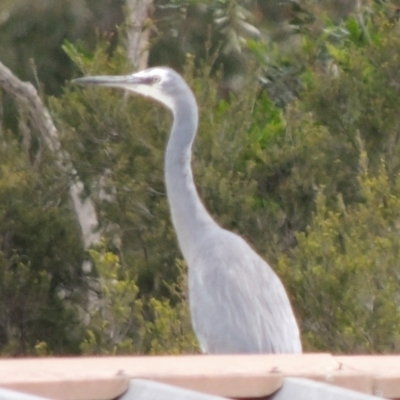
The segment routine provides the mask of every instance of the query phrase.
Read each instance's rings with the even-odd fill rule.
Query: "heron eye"
[[[153,76],[151,80],[152,80],[152,83],[156,83],[160,82],[161,79],[160,76]]]

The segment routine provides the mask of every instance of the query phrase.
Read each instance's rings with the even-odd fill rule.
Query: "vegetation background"
[[[0,0],[0,60],[22,80],[32,82],[53,119],[63,151],[72,168],[60,168],[60,155],[50,150],[26,105],[4,90],[1,94],[0,155],[0,354],[4,356],[78,354],[192,353],[200,351],[191,329],[186,300],[186,266],[179,251],[171,223],[163,180],[163,154],[172,117],[160,106],[146,100],[107,89],[73,87],[68,81],[80,75],[127,73],[139,65],[170,65],[182,73],[196,93],[202,119],[194,150],[193,168],[199,192],[211,214],[225,227],[243,235],[277,272],[288,290],[301,328],[305,350],[338,353],[395,353],[400,347],[400,1],[290,0],[277,2],[272,0],[58,0]],[[79,217],[71,199],[71,186],[80,183],[80,201],[88,201],[95,212],[98,233],[89,244],[83,240]],[[143,44],[138,59],[131,55],[136,33]],[[146,7],[139,30],[132,21],[139,13],[134,7]]]

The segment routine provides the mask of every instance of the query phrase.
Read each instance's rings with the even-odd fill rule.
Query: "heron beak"
[[[79,78],[72,80],[71,83],[76,84],[92,84],[104,86],[115,87],[123,87],[126,85],[138,85],[147,83],[145,78],[138,77],[134,75],[127,75],[123,76],[91,76]]]
[[[159,101],[171,109],[173,109],[170,98],[164,95],[161,91],[154,86],[154,77],[139,72],[134,74],[122,76],[92,76],[84,77],[72,80],[72,84],[91,84],[105,87],[122,89],[136,93],[144,96],[153,98]]]

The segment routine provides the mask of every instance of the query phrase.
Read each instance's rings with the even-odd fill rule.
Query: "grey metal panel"
[[[270,397],[270,400],[378,400],[382,400],[382,398],[331,385],[307,379],[297,378],[285,378],[281,389],[278,390],[274,395]]]
[[[0,388],[0,400],[49,400],[49,399],[28,394],[11,390]]]
[[[128,391],[122,396],[118,400],[171,400],[169,399],[178,400],[227,400],[224,398],[200,393],[195,391],[179,388],[174,386],[143,379],[132,379],[130,383]]]

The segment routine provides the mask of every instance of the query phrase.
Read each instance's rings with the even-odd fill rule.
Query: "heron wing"
[[[205,238],[196,254],[189,263],[190,306],[194,328],[204,351],[208,353],[268,353],[301,352],[299,332],[287,294],[279,278],[266,262],[240,237],[230,232],[221,229]]]

